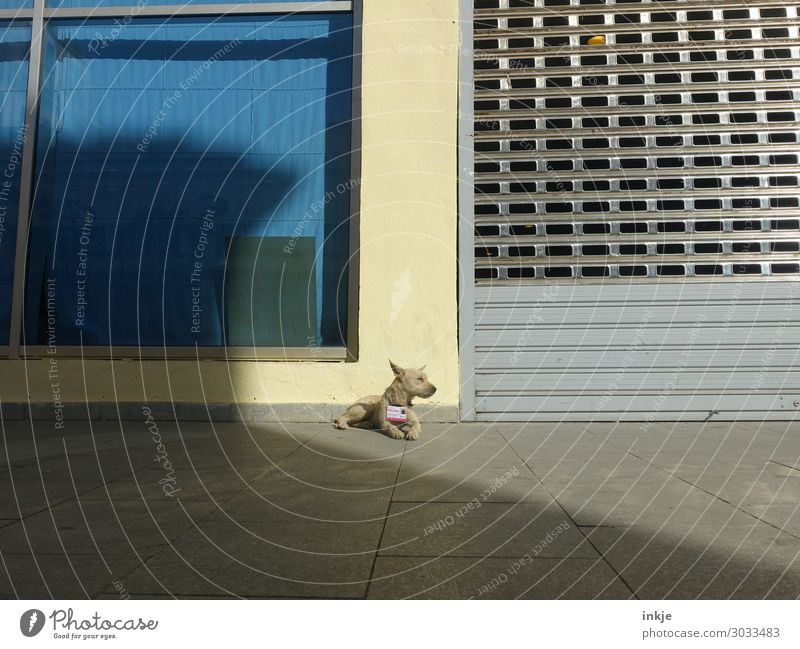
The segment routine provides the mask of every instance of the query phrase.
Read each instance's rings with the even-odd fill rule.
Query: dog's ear
[[[423,365],[422,367],[418,368],[419,373],[420,372],[423,372],[425,369],[427,365]]]
[[[401,377],[405,374],[405,370],[399,366],[394,363],[390,358],[389,361],[390,365],[392,369],[392,370],[396,376]]]

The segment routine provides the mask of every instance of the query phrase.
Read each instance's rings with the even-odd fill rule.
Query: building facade
[[[437,386],[436,417],[456,418],[459,388],[456,304],[458,5],[450,2],[368,0],[364,2],[263,3],[231,12],[223,5],[161,6],[82,2],[5,8],[3,145],[13,169],[2,238],[4,343],[0,390],[9,418],[30,403],[36,416],[135,416],[143,404],[160,404],[187,417],[318,420],[359,396],[384,388],[391,376],[388,361],[427,367]]]
[[[76,0],[4,0],[0,63],[3,184],[0,188],[0,392],[6,417],[137,417],[144,405],[186,418],[321,421],[357,397],[381,390],[390,379],[388,360],[426,368],[439,391],[425,409],[432,420],[561,420],[792,419],[800,407],[800,306],[800,206],[798,202],[798,7],[785,1],[459,0],[269,2],[240,6]]]

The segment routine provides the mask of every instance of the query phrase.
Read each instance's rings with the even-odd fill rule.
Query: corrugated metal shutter
[[[800,407],[800,372],[794,370],[800,341],[800,205],[798,201],[800,115],[798,4],[763,0],[731,1],[475,0],[475,388],[478,419],[621,419],[665,420],[712,417],[793,417]]]

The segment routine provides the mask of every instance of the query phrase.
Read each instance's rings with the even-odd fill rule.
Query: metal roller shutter
[[[473,341],[474,410],[463,414],[480,419],[619,419],[792,418],[800,409],[800,370],[797,365],[800,336],[800,207],[798,200],[800,115],[798,3],[768,1],[476,0],[474,22],[475,325]]]

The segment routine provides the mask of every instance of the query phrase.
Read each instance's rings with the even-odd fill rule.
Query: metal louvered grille
[[[800,42],[798,38],[798,3],[757,0],[681,1],[607,0],[475,0],[475,169],[476,279],[478,283],[565,278],[630,278],[692,277],[716,279],[772,276],[795,279],[800,273],[800,206],[798,202],[800,115]],[[603,36],[606,44],[589,45],[590,37]]]

